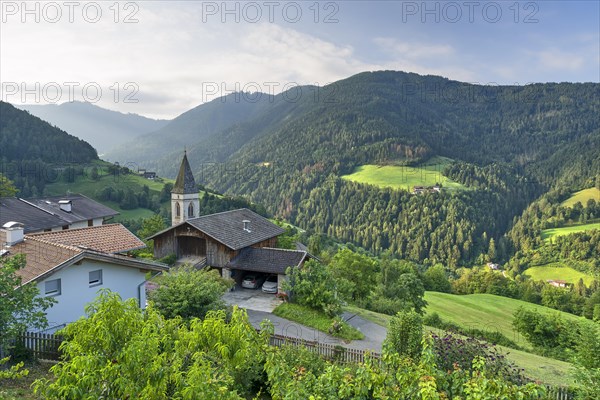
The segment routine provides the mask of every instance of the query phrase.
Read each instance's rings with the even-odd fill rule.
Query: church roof
[[[180,194],[191,194],[198,193],[198,189],[190,166],[187,157],[187,155],[184,151],[184,156],[174,185],[171,193]]]

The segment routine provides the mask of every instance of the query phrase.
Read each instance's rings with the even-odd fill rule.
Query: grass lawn
[[[329,329],[333,320],[323,313],[300,305],[286,302],[277,306],[273,312],[277,316],[291,320],[316,329],[325,333],[329,334]],[[345,323],[342,323],[342,329],[338,332],[331,335],[346,340],[359,340],[364,338],[363,334],[351,326]]]
[[[577,224],[558,228],[554,228],[542,230],[541,234],[541,238],[545,241],[550,241],[552,237],[566,235],[578,232],[582,232],[588,230],[596,229],[600,229],[600,222],[591,222],[593,223],[581,224]]]
[[[390,187],[396,189],[406,189],[412,192],[413,186],[432,186],[438,183],[442,184],[444,188],[456,190],[466,188],[462,184],[455,182],[444,176],[441,171],[453,161],[444,157],[434,157],[426,163],[416,167],[385,165],[387,166],[369,165],[358,166],[352,174],[342,176],[342,179],[384,187]]]
[[[512,328],[513,315],[520,306],[530,310],[536,310],[541,313],[547,314],[552,313],[560,313],[564,320],[580,321],[583,317],[578,317],[568,313],[562,312],[538,305],[514,299],[487,294],[456,295],[436,292],[426,292],[425,299],[428,303],[426,310],[428,315],[436,311],[443,320],[452,322],[464,328],[474,328],[482,330],[498,331],[524,348],[531,348],[530,344]]]
[[[570,198],[561,203],[561,206],[566,207],[572,207],[575,203],[580,202],[585,207],[588,200],[590,199],[594,199],[598,202],[600,202],[600,190],[594,187],[594,188],[585,189],[574,193]]]
[[[572,365],[569,363],[533,354],[527,352],[501,346],[496,347],[508,356],[506,357],[520,367],[525,369],[525,374],[532,379],[538,380],[546,384],[558,386],[574,385],[574,381],[571,375]],[[346,310],[379,325],[387,328],[391,316],[352,306],[346,306]],[[440,329],[426,326],[424,330],[427,332],[433,332],[439,335],[444,333]],[[458,323],[457,318],[443,318],[451,322]],[[430,294],[435,292],[426,292]]]
[[[18,399],[23,400],[34,400],[41,399],[41,397],[34,395],[31,385],[36,379],[45,378],[51,380],[53,376],[49,371],[50,367],[55,364],[44,362],[39,362],[25,365],[25,369],[29,370],[29,374],[25,377],[14,380],[0,380],[0,399],[7,400],[14,400]]]
[[[551,280],[563,280],[570,283],[577,283],[581,278],[588,287],[594,279],[594,277],[581,272],[567,266],[564,266],[559,263],[552,263],[547,265],[531,267],[524,271],[524,274],[530,276],[532,279],[544,281]]]

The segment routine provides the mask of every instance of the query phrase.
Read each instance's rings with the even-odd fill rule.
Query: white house
[[[16,272],[21,276],[23,284],[36,282],[40,296],[52,296],[58,301],[46,311],[49,327],[45,332],[52,332],[78,319],[85,314],[85,306],[96,298],[99,289],[109,289],[120,294],[123,299],[135,298],[143,309],[146,303],[145,286],[149,274],[156,274],[169,269],[165,265],[137,259],[119,254],[144,247],[144,243],[120,224],[113,224],[61,231],[23,235],[23,224],[11,222],[4,225],[0,231],[1,258],[18,254],[25,254],[27,263],[26,267]]]

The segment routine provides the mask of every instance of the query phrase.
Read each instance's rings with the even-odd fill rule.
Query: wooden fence
[[[285,344],[295,346],[303,346],[309,350],[314,352],[330,360],[334,360],[339,362],[356,363],[363,363],[367,354],[373,359],[381,360],[381,354],[373,352],[358,349],[348,348],[342,346],[323,343],[274,334],[270,338],[270,345],[279,347]]]
[[[575,394],[573,390],[567,387],[554,386],[550,386],[546,385],[547,395],[547,399],[556,400],[571,400],[575,398]]]
[[[51,334],[31,332],[25,332],[18,337],[18,340],[27,348],[32,352],[33,357],[37,359],[54,360],[58,361],[60,357],[60,353],[58,349],[63,340],[62,336]]]

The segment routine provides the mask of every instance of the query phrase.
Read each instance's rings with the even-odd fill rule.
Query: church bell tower
[[[184,154],[176,181],[171,192],[171,202],[172,226],[176,225],[180,223],[199,216],[199,200],[198,191],[192,171],[188,161],[186,151],[184,151]]]

